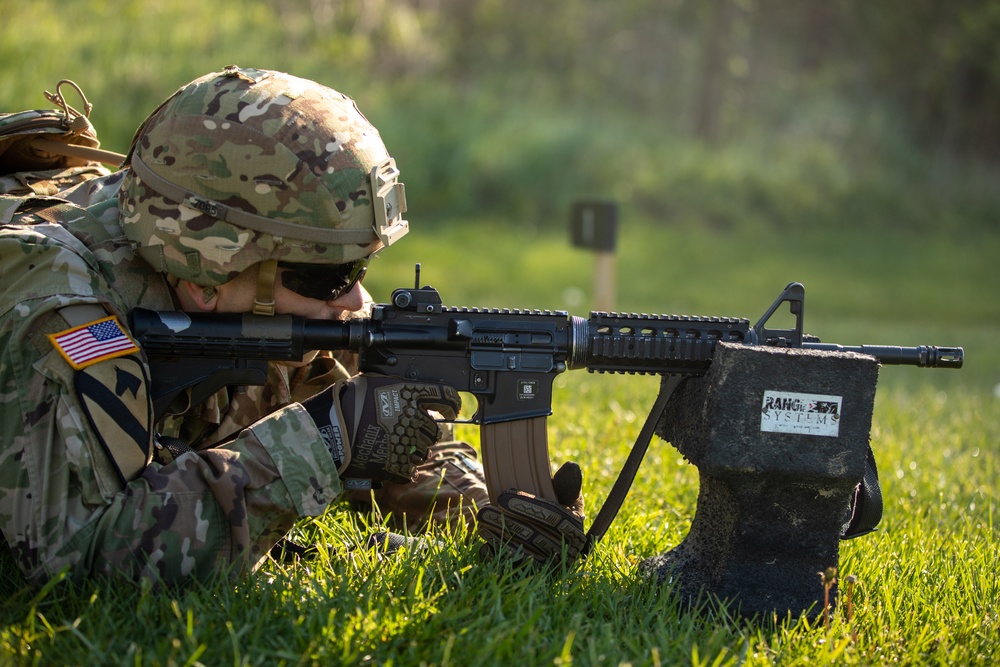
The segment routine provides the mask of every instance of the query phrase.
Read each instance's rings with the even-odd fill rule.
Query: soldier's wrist
[[[340,382],[333,386],[303,401],[302,404],[313,420],[327,448],[340,476],[350,464],[351,454],[350,445],[343,419],[339,398]]]

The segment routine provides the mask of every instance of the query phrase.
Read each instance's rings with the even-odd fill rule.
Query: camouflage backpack
[[[100,149],[100,144],[89,118],[92,107],[78,85],[68,80],[61,80],[57,85],[55,94],[44,91],[45,98],[60,108],[22,111],[14,113],[0,113],[0,224],[9,222],[18,208],[28,199],[55,197],[63,190],[90,179],[111,174],[110,168],[119,165],[124,159],[124,155]],[[62,89],[64,85],[71,86],[81,97],[84,107],[83,113],[71,107],[63,96]]]

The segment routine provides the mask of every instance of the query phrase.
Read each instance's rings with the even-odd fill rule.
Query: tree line
[[[473,96],[487,83],[510,76],[527,96],[544,96],[591,108],[615,105],[709,141],[735,137],[752,130],[794,125],[798,114],[835,99],[858,113],[886,111],[909,137],[931,151],[994,160],[1000,155],[1000,5],[996,0],[661,0],[477,0],[299,0],[272,0],[274,9],[302,43],[324,46],[336,59],[355,58],[378,77],[401,80],[424,77],[446,80]]]

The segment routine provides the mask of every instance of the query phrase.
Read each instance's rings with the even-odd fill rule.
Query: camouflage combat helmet
[[[147,261],[162,272],[208,287],[225,283],[247,268],[265,260],[312,264],[344,264],[368,257],[406,234],[405,195],[397,170],[378,133],[349,98],[320,84],[279,72],[231,66],[193,81],[164,102],[137,130],[126,163],[129,168],[119,195],[123,232]]]

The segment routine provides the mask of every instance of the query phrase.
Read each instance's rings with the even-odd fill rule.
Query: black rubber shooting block
[[[838,564],[840,536],[855,488],[863,477],[878,373],[877,360],[866,355],[719,343],[706,377],[687,379],[676,389],[655,432],[671,443],[699,470],[700,486],[695,515],[688,535],[678,547],[642,562],[639,571],[673,585],[676,592],[693,604],[703,592],[731,602],[741,615],[821,613],[824,593],[818,573]]]

